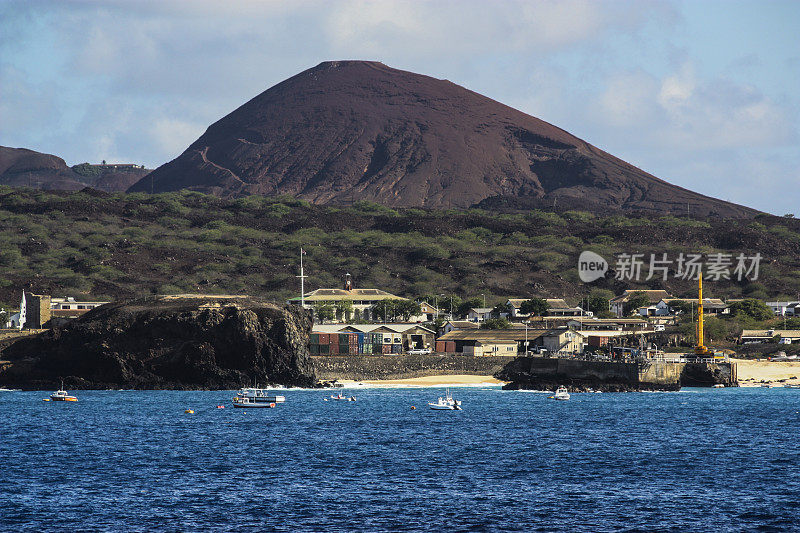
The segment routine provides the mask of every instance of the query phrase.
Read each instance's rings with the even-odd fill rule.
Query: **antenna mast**
[[[303,260],[303,256],[306,252],[301,247],[300,254],[300,273],[299,277],[301,281],[301,307],[304,307],[304,280],[307,276],[304,275]]]

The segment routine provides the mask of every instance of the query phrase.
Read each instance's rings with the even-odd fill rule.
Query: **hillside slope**
[[[346,272],[351,274],[357,287],[382,289],[394,294],[413,298],[444,293],[461,297],[486,295],[489,306],[511,297],[567,297],[574,304],[594,288],[608,289],[616,295],[629,288],[665,289],[679,297],[692,297],[697,291],[694,281],[678,278],[674,262],[668,280],[646,279],[649,255],[667,253],[673,262],[683,253],[762,254],[758,282],[722,279],[707,284],[707,294],[714,297],[756,296],[768,300],[793,299],[800,293],[800,220],[760,215],[754,220],[703,220],[672,217],[635,217],[613,213],[597,215],[577,211],[504,213],[474,209],[460,210],[395,209],[364,203],[346,207],[320,206],[296,199],[251,197],[230,200],[189,192],[156,194],[98,195],[90,191],[46,193],[0,187],[0,255],[4,276],[0,281],[0,308],[17,309],[22,289],[35,293],[117,300],[146,294],[191,293],[247,294],[282,301],[298,294],[299,249],[305,249],[306,290],[340,286]],[[586,286],[578,279],[577,258],[583,250],[594,250],[613,264],[618,253],[645,254],[640,284],[608,277]]]
[[[751,209],[710,198],[667,183],[615,157],[554,126],[450,82],[387,67],[379,62],[340,61],[322,63],[265,91],[214,124],[179,157],[155,170],[148,178],[134,185],[130,191],[161,192],[189,189],[226,197],[288,194],[318,203],[349,204],[363,199],[391,206],[467,207],[491,198],[524,198],[530,206],[546,206],[560,201],[591,209],[596,207],[675,214],[690,212],[702,216],[746,217],[757,213]]]

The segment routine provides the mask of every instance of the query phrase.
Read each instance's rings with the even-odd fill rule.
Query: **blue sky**
[[[775,214],[800,213],[800,2],[796,1],[481,1],[297,1],[293,2],[235,1],[0,1],[0,145],[29,148],[62,156],[69,164],[101,160],[142,163],[152,168],[177,156],[213,122],[277,82],[328,59],[367,59],[452,81],[552,123],[661,178],[702,193],[755,207]]]

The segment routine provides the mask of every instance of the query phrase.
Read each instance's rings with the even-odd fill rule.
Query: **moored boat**
[[[244,396],[238,396],[233,398],[233,406],[236,408],[272,408],[276,407],[276,402],[269,402],[255,399],[255,398]]]
[[[446,393],[445,397],[439,397],[436,403],[428,403],[429,407],[434,410],[461,410],[461,401],[453,399],[450,394],[449,389],[446,389]]]
[[[557,400],[568,400],[570,399],[570,395],[565,387],[561,386],[555,391],[553,398]]]
[[[50,396],[50,401],[64,401],[73,402],[77,401],[77,398],[68,394],[65,390],[60,390],[53,392]]]
[[[350,397],[343,395],[341,392],[336,395],[331,395],[330,398],[331,400],[346,401],[356,401],[356,400],[355,396],[348,396]]]
[[[268,389],[257,388],[253,387],[249,387],[247,388],[241,388],[237,393],[237,398],[249,398],[261,403],[285,403],[285,397],[281,395],[277,395],[273,393]]]

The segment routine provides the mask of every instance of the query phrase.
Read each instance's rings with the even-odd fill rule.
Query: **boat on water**
[[[568,400],[570,399],[570,395],[565,387],[561,386],[555,391],[553,398],[556,400]]]
[[[450,394],[449,389],[446,389],[446,396],[438,398],[437,402],[433,403],[428,403],[429,407],[434,410],[461,410],[461,401],[453,399]]]
[[[268,408],[275,407],[277,403],[285,403],[285,397],[281,395],[275,395],[269,389],[265,389],[252,387],[246,387],[239,390],[233,400],[234,407],[241,408]]]
[[[69,395],[64,389],[53,392],[50,396],[50,401],[58,401],[77,402],[77,397]]]
[[[281,395],[276,395],[269,389],[251,387],[246,388],[241,388],[237,393],[237,398],[250,398],[263,403],[285,403],[285,397]]]
[[[331,395],[330,398],[331,400],[344,401],[356,401],[356,400],[355,396],[348,396],[350,397],[343,395],[341,392],[336,395]]]
[[[236,408],[272,408],[276,407],[276,402],[269,402],[255,399],[255,398],[245,396],[241,397],[238,396],[233,398],[233,406]]]

